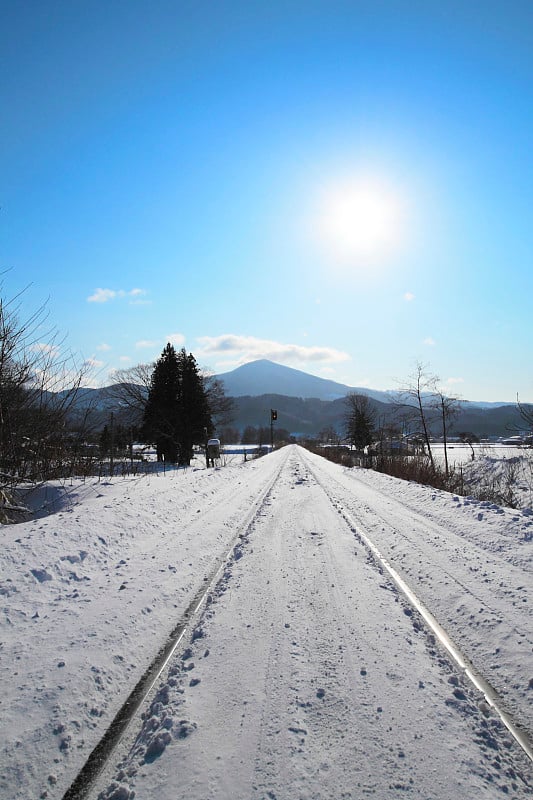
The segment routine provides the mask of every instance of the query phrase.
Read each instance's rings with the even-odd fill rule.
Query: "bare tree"
[[[434,387],[436,378],[427,371],[427,366],[417,361],[414,372],[409,376],[407,384],[400,391],[399,405],[406,419],[417,423],[416,433],[420,433],[427,449],[432,471],[436,471],[430,438],[430,425],[432,408],[429,402],[430,394]]]
[[[446,477],[449,477],[448,448],[449,430],[452,419],[459,411],[460,406],[458,397],[447,395],[440,384],[439,377],[429,372],[428,366],[418,362],[414,372],[410,377],[407,387],[401,390],[404,400],[402,407],[413,411],[407,415],[418,422],[419,428],[418,432],[424,440],[433,473],[435,470],[435,463],[430,439],[432,426],[439,425],[443,441]]]
[[[341,440],[339,435],[335,428],[331,424],[319,431],[318,436],[318,441],[323,444],[338,446]]]
[[[471,452],[471,460],[474,461],[475,459],[475,452],[473,446],[474,443],[479,444],[479,437],[471,431],[467,431],[465,432],[461,432],[458,434],[461,441],[462,442],[469,445]]]
[[[226,395],[223,381],[205,369],[201,369],[201,374],[210,410],[211,415],[215,429],[230,425],[235,420],[235,404],[233,398]]]
[[[126,412],[129,424],[136,426],[141,426],[155,363],[142,363],[126,369],[115,370],[110,376],[112,384],[105,389],[106,396],[112,401],[117,412]]]
[[[45,304],[27,317],[21,316],[22,293],[8,300],[2,297],[0,288],[0,490],[5,500],[9,492],[23,480],[40,480],[49,477],[51,471],[63,461],[68,444],[66,424],[81,387],[90,370],[88,363],[81,363],[65,347],[54,328],[48,326],[48,313]]]
[[[363,451],[368,446],[372,444],[375,432],[375,411],[368,396],[362,394],[350,393],[345,397],[345,409],[344,422],[346,435],[351,445],[355,447],[358,451]]]
[[[114,410],[123,415],[127,413],[129,424],[136,426],[141,426],[149,393],[155,363],[143,363],[126,369],[116,370],[110,374],[112,384],[106,388],[106,396],[114,402]],[[234,418],[234,403],[231,397],[226,396],[223,382],[206,369],[200,369],[200,375],[207,398],[211,415],[215,428],[231,425]]]
[[[447,478],[449,475],[448,450],[448,443],[449,429],[452,418],[458,415],[459,409],[459,402],[457,398],[445,395],[442,388],[438,384],[438,379],[435,375],[434,382],[432,403],[438,413],[441,426],[443,440],[445,464],[445,473]]]
[[[520,402],[517,393],[517,405],[520,416],[523,421],[526,425],[530,433],[533,433],[533,405],[529,404],[524,404]]]

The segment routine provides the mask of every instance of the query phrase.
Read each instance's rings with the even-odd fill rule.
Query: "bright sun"
[[[404,232],[404,216],[402,204],[399,197],[391,188],[376,180],[368,179],[355,179],[327,187],[323,193],[319,206],[316,232],[322,245],[327,250],[327,254],[336,261],[360,264],[379,261],[395,252],[401,245]]]

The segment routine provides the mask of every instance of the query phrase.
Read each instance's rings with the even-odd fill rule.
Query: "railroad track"
[[[109,728],[64,796],[62,800],[84,800],[95,797],[98,785],[107,785],[116,755],[127,750],[138,727],[133,723],[139,720],[140,709],[147,707],[155,687],[173,656],[178,655],[194,637],[195,628],[200,622],[206,600],[225,572],[229,562],[238,558],[252,528],[259,517],[266,519],[271,515],[267,510],[277,483],[286,467],[285,480],[290,472],[296,485],[304,483],[309,478],[320,487],[328,503],[380,569],[386,574],[405,598],[407,603],[413,606],[465,676],[485,698],[531,761],[533,761],[533,751],[530,738],[518,727],[507,712],[496,690],[480,675],[413,590],[371,539],[360,516],[353,509],[353,504],[346,494],[348,488],[328,474],[326,478],[316,462],[301,450],[297,454],[287,448],[287,454],[252,504],[223,556],[216,561],[184,613],[177,622],[172,634],[154,659],[150,667],[131,693]],[[367,508],[366,514],[375,513]]]
[[[285,454],[274,474],[262,489],[242,520],[223,555],[214,562],[186,609],[179,618],[165,641],[158,650],[150,664],[127,697],[97,745],[93,749],[84,765],[63,796],[63,800],[85,800],[90,797],[99,778],[109,764],[111,759],[125,738],[132,722],[138,715],[141,708],[147,704],[156,684],[164,672],[169,662],[183,644],[187,633],[193,630],[200,616],[202,608],[210,592],[219,579],[239,544],[262,511],[287,461],[288,454]]]
[[[533,742],[530,734],[519,725],[508,710],[498,691],[477,668],[432,613],[408,582],[399,573],[367,534],[361,521],[355,517],[337,497],[332,495],[326,483],[321,479],[315,466],[307,456],[302,456],[306,468],[324,492],[328,499],[372,557],[388,576],[410,604],[416,609],[430,629],[474,687],[484,695],[487,702],[499,717],[514,738],[533,763]],[[388,524],[388,520],[373,510],[373,514]],[[346,488],[337,480],[337,485],[341,492],[346,492]],[[464,591],[470,591],[463,583],[457,581]],[[425,524],[435,527],[433,523],[424,520]],[[451,574],[447,573],[450,579],[456,580]]]

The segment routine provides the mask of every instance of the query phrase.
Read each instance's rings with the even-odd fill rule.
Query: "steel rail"
[[[120,708],[102,737],[90,754],[82,768],[63,796],[62,800],[86,800],[117,747],[124,737],[129,726],[139,709],[147,700],[152,690],[182,641],[188,629],[192,627],[209,593],[230,560],[237,544],[244,537],[258,515],[279,478],[288,456],[285,456],[281,464],[254,501],[225,553],[214,565],[199,589],[157,653]]]
[[[483,694],[488,704],[498,716],[509,732],[525,753],[528,758],[533,762],[533,743],[529,735],[516,724],[510,714],[505,710],[503,702],[497,691],[483,676],[461,650],[421,600],[362,529],[360,524],[354,520],[348,511],[336,499],[332,498],[323,483],[317,475],[313,466],[304,458],[307,467],[329,500],[346,522],[352,531],[373,555],[377,562],[388,574],[396,586],[412,606],[417,610],[428,626],[456,663],[476,689]],[[346,492],[345,487],[339,484]]]

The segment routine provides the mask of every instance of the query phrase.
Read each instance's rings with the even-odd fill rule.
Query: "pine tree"
[[[157,458],[181,465],[189,465],[192,458],[194,444],[203,444],[212,430],[212,424],[207,397],[202,378],[193,355],[188,353],[182,348],[177,354],[170,342],[165,348],[153,371],[144,415],[143,434],[145,439],[156,444]]]
[[[194,356],[182,349],[178,355],[178,360],[180,371],[180,385],[179,404],[180,408],[179,427],[180,455],[180,464],[189,465],[193,455],[193,445],[205,443],[213,428],[206,391]]]
[[[178,452],[179,388],[179,368],[177,355],[174,347],[169,342],[155,365],[151,380],[148,399],[145,407],[143,425],[143,435],[146,440],[152,442],[156,445],[157,459],[174,463],[178,462]]]

